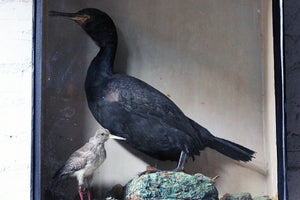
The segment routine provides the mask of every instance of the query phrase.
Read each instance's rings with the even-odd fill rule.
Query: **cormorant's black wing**
[[[111,87],[114,88],[118,88],[118,102],[123,108],[129,112],[133,113],[147,119],[157,120],[160,123],[180,130],[187,134],[197,141],[201,146],[203,143],[199,137],[199,136],[191,125],[188,118],[184,114],[169,98],[151,86],[144,82],[138,79],[129,76],[121,75],[114,75]]]

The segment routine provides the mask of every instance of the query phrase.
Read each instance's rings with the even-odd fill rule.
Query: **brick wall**
[[[31,118],[31,78],[32,66],[31,62],[32,32],[32,5],[31,1],[22,0],[2,0],[0,3],[0,25],[1,29],[0,34],[0,95],[1,93],[0,102],[0,174],[1,186],[0,195],[1,199],[30,199],[30,166]]]

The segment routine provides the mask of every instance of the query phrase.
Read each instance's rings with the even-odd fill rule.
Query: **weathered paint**
[[[27,1],[11,0],[0,1],[0,24],[1,28],[0,35],[0,95],[0,159],[0,174],[1,186],[0,195],[1,199],[30,199],[30,170],[31,148],[31,85],[32,65],[31,61],[32,47],[32,1]]]

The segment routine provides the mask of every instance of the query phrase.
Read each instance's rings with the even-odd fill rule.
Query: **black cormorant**
[[[126,142],[131,146],[153,157],[163,160],[173,160],[178,161],[177,171],[183,170],[185,161],[188,156],[193,157],[200,154],[200,151],[207,147],[214,149],[223,154],[235,160],[247,162],[253,158],[254,151],[240,145],[221,138],[215,137],[206,129],[188,117],[166,96],[148,84],[134,77],[114,73],[113,68],[117,45],[117,33],[116,28],[111,18],[105,13],[97,9],[87,8],[74,13],[66,13],[51,11],[49,15],[56,16],[61,16],[74,21],[81,26],[86,33],[91,37],[100,48],[100,50],[89,66],[85,82],[85,89],[88,105],[94,117],[101,125],[110,130],[112,134],[126,138]]]

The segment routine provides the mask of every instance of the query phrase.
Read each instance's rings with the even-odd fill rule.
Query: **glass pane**
[[[46,1],[45,11],[75,12],[88,7],[97,8],[107,13],[113,20],[117,28],[118,44],[114,66],[114,72],[135,77],[147,83],[160,91],[170,99],[182,110],[184,114],[206,128],[214,135],[242,145],[256,152],[254,161],[245,163],[235,161],[207,147],[194,161],[190,158],[185,166],[185,173],[202,173],[208,177],[221,176],[216,185],[221,196],[226,193],[250,192],[254,196],[265,195],[276,196],[276,169],[276,152],[275,113],[272,18],[272,8],[271,1],[250,0],[230,1],[157,0],[151,1],[128,0],[120,1],[60,1]],[[100,49],[79,25],[67,19],[45,15],[43,53],[44,57],[43,76],[43,121],[42,144],[42,183],[44,195],[55,172],[73,152],[87,142],[99,127],[88,106],[84,87],[87,71],[91,62]],[[124,185],[139,172],[144,171],[148,165],[163,169],[174,169],[178,163],[169,161],[159,161],[141,153],[135,149],[111,140],[106,143],[107,158],[96,172],[92,183],[95,197],[99,198],[117,183]],[[70,198],[77,195],[77,184],[75,179],[67,182],[60,189],[62,194]],[[112,101],[116,100],[111,95]]]

